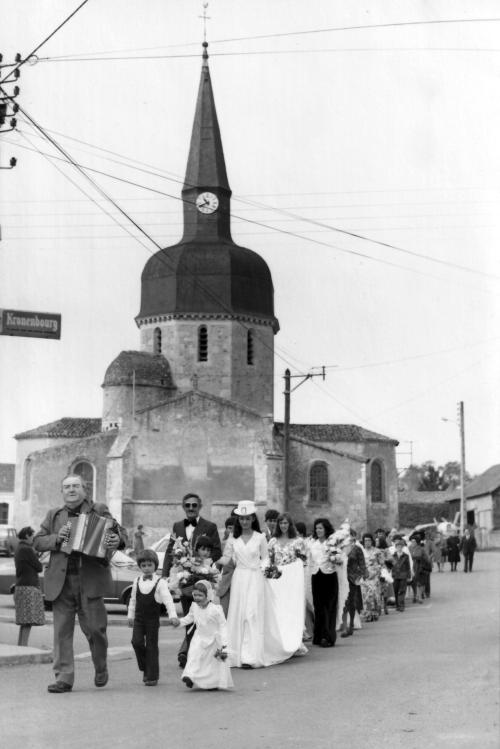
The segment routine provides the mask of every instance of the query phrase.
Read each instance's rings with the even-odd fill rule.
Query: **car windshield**
[[[119,566],[136,567],[135,561],[128,556],[124,553],[118,550],[114,552],[114,553],[111,559],[113,565]]]
[[[169,537],[164,538],[160,540],[160,541],[153,545],[154,550],[157,552],[165,552],[169,542]]]
[[[9,534],[9,529],[5,527],[1,527],[0,525],[0,538],[3,538],[8,536]]]

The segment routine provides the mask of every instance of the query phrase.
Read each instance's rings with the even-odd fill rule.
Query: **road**
[[[175,656],[179,633],[165,626],[161,630],[161,681],[157,688],[143,688],[129,643],[130,629],[116,624],[110,625],[110,685],[98,691],[93,685],[93,672],[85,639],[76,634],[77,674],[73,693],[61,695],[47,694],[46,687],[52,680],[51,665],[22,665],[0,668],[0,733],[2,745],[14,749],[85,749],[115,744],[126,749],[182,746],[192,742],[206,749],[233,747],[240,749],[292,749],[346,747],[354,749],[474,748],[497,749],[500,745],[499,722],[499,629],[500,551],[476,554],[476,569],[471,576],[460,571],[432,575],[432,598],[423,605],[409,604],[403,615],[391,610],[390,614],[328,650],[313,648],[309,655],[272,668],[249,671],[233,670],[235,689],[232,693],[189,691],[181,684]],[[51,626],[35,629],[30,644],[51,647]],[[0,623],[0,642],[16,642],[17,628],[12,624]],[[8,597],[0,597],[0,617],[14,613]],[[111,620],[123,622],[124,609],[115,609]]]

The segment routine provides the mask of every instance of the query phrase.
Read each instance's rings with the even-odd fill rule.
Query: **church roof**
[[[276,333],[280,326],[274,315],[274,291],[270,270],[262,257],[252,250],[236,245],[231,238],[230,225],[230,190],[208,64],[208,57],[205,44],[203,63],[182,195],[184,215],[184,234],[179,244],[161,250],[148,260],[142,274],[141,306],[137,321],[164,315],[183,317],[202,315],[222,315],[231,318],[249,317],[268,322]],[[205,191],[215,194],[218,205],[212,212],[206,213],[196,207],[196,199]]]
[[[290,435],[315,442],[386,442],[396,445],[400,444],[397,440],[368,430],[356,425],[334,424],[290,424]],[[281,432],[284,426],[282,422],[276,422],[275,425]]]
[[[102,422],[100,418],[82,418],[64,417],[58,420],[15,435],[15,439],[59,438],[79,438],[91,436],[101,431]]]
[[[175,388],[169,363],[163,355],[142,351],[122,351],[107,368],[104,379],[103,387],[122,385],[151,386],[170,388]]]
[[[15,479],[15,464],[4,463],[0,463],[0,492],[10,492],[14,491]]]

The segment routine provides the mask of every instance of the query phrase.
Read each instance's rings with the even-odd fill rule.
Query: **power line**
[[[12,69],[9,72],[4,78],[0,80],[0,85],[8,81],[20,67],[26,63],[30,58],[34,56],[39,49],[43,46],[81,9],[90,0],[83,0],[83,2],[61,23],[40,43],[36,46],[26,58],[22,60]]]
[[[297,220],[364,241],[370,242],[392,250],[462,271],[490,278],[500,279],[498,275],[486,272],[411,251],[392,244],[324,223],[310,218],[299,216],[287,210],[252,201],[244,200],[233,195],[233,200],[249,205],[282,213]],[[306,235],[270,225],[264,222],[231,213],[232,218],[279,233],[301,239],[345,253],[422,275],[436,277],[423,271],[406,267],[383,258],[378,258],[359,251],[345,248],[318,240]],[[90,171],[130,185],[149,190],[176,200],[184,201],[182,197],[153,188],[145,186],[133,181],[122,178],[104,171],[85,166],[78,165],[80,169]],[[180,181],[159,174],[149,173],[162,178],[176,182]],[[52,155],[47,155],[51,158],[59,158]],[[131,169],[140,169],[131,165]],[[451,279],[438,279],[448,281]]]

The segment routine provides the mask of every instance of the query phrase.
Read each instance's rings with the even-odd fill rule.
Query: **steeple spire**
[[[220,132],[208,64],[208,42],[203,41],[202,67],[184,185],[182,192],[184,203],[184,234],[183,241],[198,239],[213,240],[219,238],[230,239],[230,200],[231,192],[228,181]],[[196,200],[200,201],[200,195],[209,193],[217,199],[211,205],[219,204],[210,213],[196,206]]]

